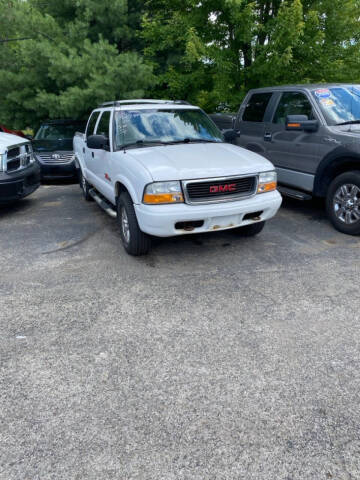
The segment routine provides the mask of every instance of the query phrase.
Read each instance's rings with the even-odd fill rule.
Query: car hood
[[[7,148],[16,145],[21,144],[28,143],[30,142],[26,139],[22,137],[20,137],[16,135],[5,133],[0,132],[0,153],[4,153]]]
[[[181,180],[242,175],[251,174],[274,169],[273,165],[263,157],[255,153],[237,146],[225,143],[201,143],[197,144],[185,144],[165,146],[149,147],[128,150],[128,154],[130,154],[148,170],[154,181]]]
[[[49,152],[56,151],[73,151],[73,139],[44,140],[39,140],[33,139],[32,143],[34,151],[39,151],[37,152],[45,151]]]

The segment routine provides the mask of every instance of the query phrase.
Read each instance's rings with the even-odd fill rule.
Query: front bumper
[[[54,165],[47,165],[42,163],[38,160],[41,170],[41,178],[45,180],[58,179],[70,179],[77,178],[77,171],[76,166],[74,161],[70,163]]]
[[[192,233],[198,233],[235,228],[270,219],[276,214],[282,202],[282,198],[278,191],[260,194],[247,199],[224,203],[197,205],[180,204],[151,206],[142,204],[134,205],[140,229],[144,232],[154,236],[167,237]],[[176,224],[182,222],[193,222],[195,221],[203,221],[203,225],[190,230],[175,228]],[[244,219],[245,215],[250,215],[255,212],[261,212],[257,220],[251,219]]]
[[[40,168],[36,162],[28,167],[17,172],[9,173],[0,173],[0,203],[8,203],[26,197],[35,191],[40,185]]]

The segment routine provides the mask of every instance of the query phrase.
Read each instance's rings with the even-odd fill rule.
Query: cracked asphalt
[[[360,466],[359,239],[335,232],[326,220],[321,204],[286,201],[279,213],[255,239],[243,238],[232,231],[157,240],[149,257],[131,258],[122,249],[116,223],[94,204],[85,202],[77,185],[47,185],[14,206],[0,207],[0,480],[246,480],[360,479]]]

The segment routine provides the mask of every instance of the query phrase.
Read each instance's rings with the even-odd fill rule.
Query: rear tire
[[[261,221],[263,222],[259,222],[251,224],[241,227],[237,228],[236,231],[243,236],[247,237],[251,237],[256,235],[260,233],[263,229],[265,225],[265,221]]]
[[[336,230],[349,235],[360,235],[360,171],[350,171],[340,175],[333,180],[328,189],[326,200],[326,208],[329,219]]]
[[[79,175],[80,187],[81,187],[84,198],[87,201],[92,201],[93,199],[89,193],[89,191],[91,188],[91,186],[87,181],[83,175],[81,170],[80,168]]]
[[[117,217],[121,236],[124,248],[130,255],[137,256],[143,255],[149,252],[151,245],[151,240],[149,236],[140,230],[137,219],[133,203],[128,193],[124,192],[119,196],[117,203]]]

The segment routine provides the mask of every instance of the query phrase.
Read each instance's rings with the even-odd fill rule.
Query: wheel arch
[[[121,178],[117,178],[119,179],[116,179],[114,189],[115,187],[115,200],[124,192],[128,193],[131,199],[134,204],[140,203],[135,191],[131,185],[125,180]]]
[[[349,152],[342,148],[339,148],[323,159],[318,168],[315,177],[313,192],[314,196],[325,197],[330,183],[339,175],[348,171],[355,170],[360,170],[360,154],[353,152]]]

